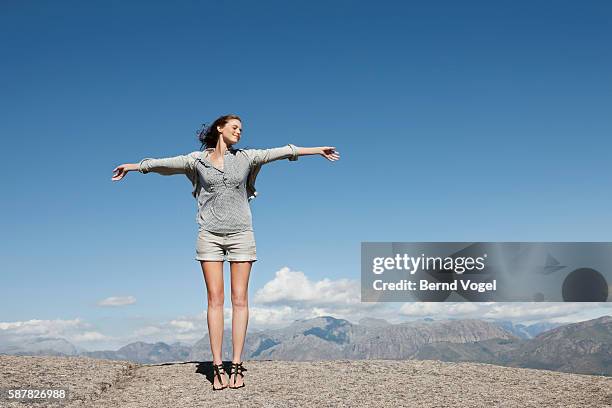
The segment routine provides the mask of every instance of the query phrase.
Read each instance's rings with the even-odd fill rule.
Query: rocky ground
[[[549,371],[513,368],[473,363],[447,363],[435,361],[403,361],[381,360],[303,362],[263,361],[245,361],[245,389],[212,391],[212,371],[210,362],[184,362],[155,365],[141,365],[120,361],[109,361],[78,357],[40,357],[0,355],[0,387],[4,391],[0,407],[42,406],[143,408],[148,407],[300,407],[304,406],[329,407],[375,407],[388,406],[411,407],[565,407],[612,407],[612,378],[608,377],[569,374]],[[61,387],[69,389],[69,399],[63,403],[29,403],[9,402],[5,397],[7,388],[42,387]]]

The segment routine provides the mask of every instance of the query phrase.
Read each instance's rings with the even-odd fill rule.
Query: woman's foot
[[[248,370],[242,366],[242,362],[238,363],[232,362],[230,369],[230,374],[229,387],[234,389],[241,388],[245,386],[243,379],[244,375],[242,373]]]
[[[221,390],[227,388],[228,384],[228,380],[222,363],[220,364],[213,364],[213,390]]]

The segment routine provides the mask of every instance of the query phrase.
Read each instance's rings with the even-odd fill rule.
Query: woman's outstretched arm
[[[137,164],[134,163],[118,165],[113,171],[115,173],[112,178],[113,181],[118,181],[125,177],[126,174],[131,171],[138,171],[144,174],[151,172],[157,173],[163,175],[186,174],[189,175],[195,171],[195,163],[200,152],[196,151],[189,154],[174,157],[158,159],[148,158],[142,160]]]
[[[335,149],[335,147],[326,146],[322,147],[297,147],[297,156],[310,155],[320,155],[331,161],[339,160],[340,157],[338,152]]]
[[[126,176],[128,172],[133,171],[137,171],[139,166],[139,164],[129,163],[131,164],[124,164],[117,166],[113,171],[114,175],[113,173],[112,181],[118,181],[122,179]]]
[[[286,145],[286,146],[268,149],[252,149],[244,151],[250,156],[252,165],[260,165],[282,159],[287,159],[291,161],[297,160],[299,156],[310,155],[321,155],[331,161],[339,160],[340,157],[338,152],[336,152],[335,147],[326,146],[324,147],[298,147],[291,144]]]

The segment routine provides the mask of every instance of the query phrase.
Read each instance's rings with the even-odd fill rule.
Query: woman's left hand
[[[331,161],[334,161],[339,160],[340,156],[339,157],[339,152],[335,151],[335,147],[324,146],[326,147],[320,147],[319,149],[321,150],[320,154],[327,159]]]

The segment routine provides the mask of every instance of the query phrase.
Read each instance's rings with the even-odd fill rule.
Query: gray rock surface
[[[378,407],[385,406],[422,408],[451,406],[460,407],[528,407],[599,408],[612,406],[612,378],[571,374],[539,370],[504,367],[473,363],[448,363],[433,361],[351,361],[347,360],[306,362],[260,361],[245,361],[245,389],[212,391],[210,363],[193,362],[143,365],[83,358],[0,356],[1,387],[36,385],[70,387],[71,400],[63,406],[70,408],[81,407],[105,408],[188,407]],[[0,400],[2,407],[24,407],[19,404],[9,404]]]
[[[101,397],[104,392],[110,388],[119,385],[122,381],[130,379],[133,371],[139,366],[131,362],[101,360],[83,357],[23,356],[0,355],[0,389],[6,390],[7,388],[30,389],[67,388],[69,395],[69,400],[73,402],[81,402],[85,404],[90,404]],[[27,405],[18,402],[9,402],[4,397],[0,402],[0,407],[23,407]],[[28,404],[32,406],[66,406],[62,405],[45,404],[38,402]]]

